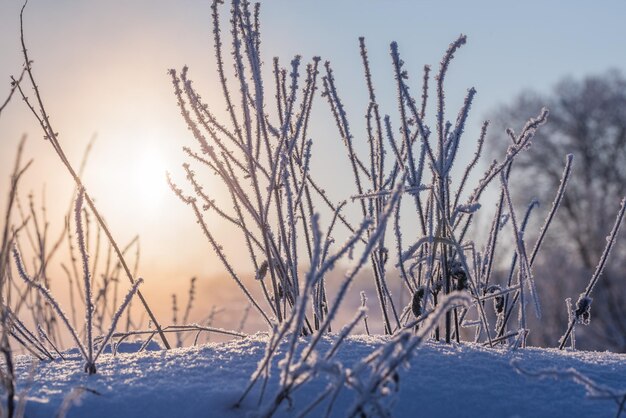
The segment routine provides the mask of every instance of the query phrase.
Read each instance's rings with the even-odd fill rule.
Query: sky
[[[166,187],[164,172],[169,169],[177,180],[183,179],[181,164],[184,160],[181,147],[195,145],[176,106],[166,69],[189,65],[192,79],[209,103],[224,109],[216,88],[215,60],[212,52],[210,1],[116,0],[106,1],[30,0],[25,13],[25,35],[35,74],[54,127],[72,163],[77,166],[90,139],[96,137],[83,181],[121,244],[141,235],[141,265],[147,289],[173,291],[186,284],[191,274],[206,278],[223,272],[190,212]],[[489,113],[526,88],[545,93],[564,76],[580,77],[614,68],[626,71],[625,1],[590,2],[586,1],[457,1],[297,1],[275,0],[262,2],[261,23],[265,63],[277,55],[285,64],[297,53],[307,62],[315,55],[330,61],[358,138],[367,103],[357,38],[365,35],[377,90],[384,113],[395,114],[394,89],[389,54],[389,43],[396,40],[416,89],[423,65],[430,63],[435,71],[446,48],[462,33],[468,35],[468,44],[457,53],[446,79],[449,118],[454,118],[468,88],[474,86],[478,92],[471,112],[464,153],[471,153],[480,125]],[[32,191],[39,202],[44,187],[52,230],[60,230],[72,191],[72,182],[21,100],[14,100],[0,118],[0,200],[3,208],[15,148],[22,134],[27,134],[26,156],[35,160],[24,181],[22,194]],[[315,107],[320,113],[311,134],[314,142],[313,172],[338,202],[352,186],[348,176],[338,175],[344,153],[326,104],[318,96]],[[9,90],[9,75],[19,74],[22,64],[19,39],[19,0],[0,1],[0,100]],[[218,223],[214,234],[229,234]]]

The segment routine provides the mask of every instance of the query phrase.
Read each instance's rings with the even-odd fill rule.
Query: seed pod
[[[468,280],[467,276],[464,271],[461,271],[456,274],[453,277],[456,283],[455,288],[460,291],[465,290],[468,288]]]
[[[463,268],[462,264],[456,261],[451,264],[449,270],[451,277],[454,281],[454,289],[460,291],[468,289],[468,280],[466,272]]]
[[[267,273],[268,268],[268,264],[267,260],[264,260],[260,266],[258,270],[255,278],[257,279],[255,280],[263,280],[265,277]]]
[[[494,300],[494,308],[498,314],[501,314],[503,312],[504,306],[504,298],[501,294],[500,296],[497,296]]]
[[[592,298],[581,295],[578,300],[576,304],[576,309],[574,313],[577,322],[586,325],[590,324],[590,310],[591,306]]]
[[[424,295],[424,289],[423,287],[419,287],[415,292],[413,295],[412,302],[411,306],[412,312],[416,318],[420,316],[422,313],[422,302]]]
[[[497,314],[501,314],[503,312],[504,306],[504,296],[502,295],[498,295],[493,299],[494,309],[495,310]],[[502,290],[500,286],[498,285],[492,285],[487,288],[487,293],[496,293],[501,291]]]

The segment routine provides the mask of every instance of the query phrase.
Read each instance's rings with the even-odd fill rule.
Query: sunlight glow
[[[141,155],[131,170],[130,178],[132,182],[133,189],[136,193],[134,201],[142,205],[143,209],[154,213],[158,211],[168,193],[168,189],[165,180],[166,163],[161,154],[155,150],[149,150]]]

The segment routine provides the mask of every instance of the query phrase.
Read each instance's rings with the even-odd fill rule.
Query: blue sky
[[[107,1],[31,0],[26,11],[26,35],[36,74],[53,120],[72,161],[77,165],[83,149],[95,131],[99,135],[85,180],[117,236],[124,242],[139,232],[145,241],[144,263],[162,276],[187,274],[181,266],[193,266],[196,273],[211,273],[222,270],[216,263],[207,262],[208,247],[198,243],[202,238],[187,209],[169,195],[161,176],[166,168],[180,175],[181,146],[193,143],[178,113],[166,70],[189,64],[198,88],[211,98],[215,79],[210,31],[210,1],[117,0]],[[457,54],[447,78],[449,118],[453,119],[467,89],[473,86],[478,90],[467,133],[469,153],[481,122],[498,105],[509,101],[524,88],[545,92],[563,76],[579,77],[613,68],[626,70],[626,1],[543,1],[308,1],[271,0],[262,2],[263,53],[267,64],[277,54],[285,64],[295,54],[301,54],[306,61],[316,54],[332,62],[335,75],[357,134],[364,115],[366,94],[358,49],[358,36],[365,35],[383,112],[395,114],[394,91],[389,55],[389,42],[396,40],[417,89],[423,64],[431,64],[435,70],[449,43],[463,32],[469,41]],[[44,179],[49,201],[60,201],[65,209],[72,188],[69,180],[22,103],[17,99],[0,119],[0,176],[6,180],[15,147],[22,133],[30,135],[26,153],[37,160],[23,187],[39,195]],[[18,73],[21,65],[18,18],[21,2],[6,0],[0,3],[0,98],[8,89],[8,75]],[[315,127],[314,155],[341,155],[338,137],[330,118]],[[350,182],[327,169],[329,159],[313,157],[322,181],[338,200]],[[150,196],[141,195],[146,175],[159,179]],[[173,261],[161,242],[185,246]],[[0,203],[4,202],[6,181],[0,187]],[[318,97],[316,106],[326,112],[327,105]]]

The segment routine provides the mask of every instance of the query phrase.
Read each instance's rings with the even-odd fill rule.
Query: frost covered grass
[[[306,136],[317,85],[319,57],[308,65],[298,104],[300,56],[295,56],[287,68],[281,68],[277,57],[273,59],[273,82],[263,81],[259,5],[234,0],[230,9],[231,56],[235,82],[229,85],[220,17],[220,1],[212,3],[213,31],[217,70],[229,120],[220,122],[191,83],[188,68],[170,71],[175,95],[185,122],[200,146],[199,152],[184,148],[191,160],[219,178],[229,193],[231,202],[218,202],[206,194],[189,162],[183,165],[192,193],[187,193],[168,177],[173,192],[191,208],[212,248],[260,316],[270,325],[271,334],[264,354],[237,404],[241,405],[260,387],[260,416],[273,416],[285,402],[292,405],[294,393],[324,375],[332,382],[302,413],[323,404],[330,415],[341,388],[352,387],[358,393],[356,404],[348,415],[387,415],[390,409],[386,397],[398,383],[398,368],[426,338],[457,343],[464,339],[492,346],[505,344],[512,348],[525,348],[529,331],[527,305],[532,305],[535,317],[541,318],[541,305],[532,268],[563,197],[574,158],[568,154],[558,190],[536,241],[530,247],[525,238],[529,218],[537,203],[532,201],[522,216],[514,206],[510,184],[516,157],[530,147],[536,131],[548,120],[548,109],[543,109],[516,134],[511,128],[506,132],[510,144],[503,158],[492,162],[472,189],[468,188],[482,153],[489,122],[484,122],[471,162],[455,171],[469,113],[477,90],[470,88],[454,122],[447,120],[444,80],[455,55],[467,41],[463,34],[449,46],[434,77],[434,94],[429,90],[431,66],[424,66],[420,102],[411,94],[410,79],[396,42],[390,44],[391,65],[397,90],[397,115],[384,114],[378,102],[364,37],[359,40],[367,97],[365,138],[356,138],[330,63],[324,61],[320,92],[328,104],[345,150],[356,191],[350,194],[350,202],[360,210],[361,217],[352,221],[344,211],[348,201],[332,202],[309,171],[315,144]],[[342,328],[329,356],[320,355],[317,344],[331,331],[357,273],[367,267],[373,281],[385,335],[392,335],[380,352],[349,368],[331,359],[347,336],[367,316],[363,308]],[[239,228],[263,299],[257,300],[237,271],[246,268],[232,264],[206,218],[211,215]],[[623,217],[623,205],[593,278],[572,313],[571,325],[560,341],[560,349],[569,338],[574,346],[573,326],[586,320],[591,302],[589,296],[602,271]],[[472,221],[482,207],[481,200],[487,187],[500,187],[499,197],[487,236],[472,236]],[[327,291],[325,276],[343,258],[352,264],[334,295]],[[406,306],[398,306],[398,300],[390,293],[390,277],[398,273],[412,301]],[[419,236],[407,238],[401,227],[401,215],[416,218]],[[493,271],[503,257],[511,260],[507,278],[497,278]],[[277,373],[279,389],[267,395],[268,381]],[[349,234],[343,245],[337,245],[335,236],[341,227]],[[513,254],[500,245],[506,232],[511,236]],[[367,142],[367,154],[362,156],[356,140]],[[331,216],[322,228],[322,208]],[[359,375],[365,369],[371,374],[364,382]],[[494,301],[493,312],[487,312],[486,301]],[[430,95],[434,104],[434,114],[429,117]],[[298,266],[306,264],[308,271],[302,276]],[[273,83],[274,95],[266,93]],[[277,370],[271,368],[278,357]],[[426,123],[433,119],[434,129]]]
[[[137,279],[111,319],[111,324],[105,335],[100,340],[97,346],[94,341],[93,328],[94,301],[91,286],[92,278],[90,273],[89,260],[86,248],[82,216],[83,191],[81,190],[78,194],[75,206],[75,217],[78,245],[82,260],[83,272],[85,315],[85,326],[86,342],[81,341],[76,330],[71,324],[69,319],[50,292],[48,288],[38,283],[28,275],[17,246],[12,247],[16,267],[21,278],[31,287],[35,288],[52,307],[71,335],[85,361],[84,370],[89,374],[96,374],[96,361],[109,341],[122,314],[127,307],[138,288],[143,282],[142,278]],[[39,325],[40,335],[51,345],[61,358],[63,357]]]
[[[332,202],[315,181],[309,167],[315,145],[307,137],[308,121],[313,105],[320,59],[316,57],[308,66],[299,107],[296,103],[301,57],[296,55],[288,68],[279,68],[279,58],[273,58],[274,97],[266,93],[271,83],[263,82],[259,6],[235,0],[230,7],[231,56],[236,83],[228,84],[220,23],[220,2],[213,1],[213,33],[218,75],[230,121],[220,123],[192,84],[185,66],[180,73],[170,69],[175,94],[183,117],[200,147],[199,153],[184,148],[189,157],[219,178],[230,194],[230,203],[217,202],[206,194],[189,162],[183,165],[192,190],[188,195],[168,177],[173,192],[193,209],[195,217],[224,266],[257,311],[270,326],[271,334],[264,354],[237,404],[246,402],[255,388],[260,387],[260,416],[273,416],[285,402],[292,406],[294,392],[325,375],[333,382],[308,406],[301,407],[304,414],[323,404],[330,415],[339,392],[346,386],[357,390],[356,405],[347,415],[387,415],[390,410],[386,398],[398,384],[398,368],[426,338],[449,342],[467,339],[493,347],[501,344],[524,349],[529,331],[527,305],[532,305],[535,317],[541,318],[541,305],[532,268],[563,197],[574,158],[568,154],[559,189],[536,241],[530,247],[525,240],[527,223],[537,202],[531,202],[522,217],[514,207],[510,182],[516,157],[530,147],[536,131],[548,120],[548,109],[543,109],[516,134],[511,128],[506,133],[511,143],[502,159],[491,163],[472,190],[468,185],[482,153],[489,122],[484,122],[473,159],[462,169],[459,179],[452,176],[476,89],[470,87],[454,123],[447,119],[444,81],[454,56],[467,41],[463,34],[449,46],[435,75],[433,129],[428,126],[430,66],[424,66],[420,104],[410,91],[410,78],[396,42],[390,44],[391,63],[397,90],[397,116],[384,115],[377,100],[364,37],[359,43],[369,101],[365,115],[367,155],[361,155],[329,61],[324,62],[321,91],[328,104],[346,153],[356,190],[349,198],[360,210],[360,219],[350,220],[344,212],[347,201]],[[318,344],[331,330],[356,274],[367,266],[373,280],[385,334],[393,336],[376,355],[351,368],[331,360],[333,355],[365,315],[363,308],[342,329],[329,356],[319,355]],[[211,213],[239,228],[264,300],[254,298],[204,217]],[[602,271],[623,217],[624,203],[590,285],[572,310],[571,325],[559,342],[561,350],[569,338],[574,346],[574,325],[586,321],[591,303],[590,294]],[[487,239],[472,236],[472,221],[482,206],[481,199],[486,189],[499,185],[500,193]],[[324,277],[343,258],[352,264],[334,295],[329,294]],[[390,274],[398,274],[412,298],[406,307],[399,306],[389,289]],[[407,213],[404,197],[410,201],[420,234],[416,238],[402,236],[401,216]],[[501,257],[511,258],[508,276],[503,280],[493,276]],[[512,240],[513,254],[499,248],[506,229]],[[279,389],[267,397],[268,380],[278,372]],[[345,244],[337,246],[335,236],[341,226],[349,233]],[[321,227],[320,205],[332,214],[326,228]],[[371,377],[363,382],[358,374],[367,369]],[[301,263],[309,269],[303,277],[297,269]],[[485,302],[494,301],[493,313],[487,312]],[[277,371],[272,370],[272,362],[279,358]]]
[[[420,101],[411,93],[410,78],[396,42],[390,44],[391,65],[397,90],[397,115],[384,114],[377,100],[364,37],[359,39],[367,96],[365,138],[355,138],[330,62],[324,62],[320,88],[336,124],[339,137],[345,148],[356,191],[348,196],[362,217],[351,221],[345,211],[348,201],[332,202],[309,170],[315,144],[307,137],[321,59],[315,57],[307,67],[305,83],[299,87],[301,56],[295,56],[287,68],[281,68],[277,56],[273,60],[271,83],[263,79],[259,7],[246,1],[233,1],[230,10],[231,54],[235,83],[228,83],[224,36],[220,24],[221,1],[212,2],[214,48],[220,85],[229,120],[220,122],[192,83],[187,66],[180,71],[170,70],[175,96],[186,124],[201,148],[197,151],[184,148],[191,161],[182,164],[191,190],[188,194],[168,176],[173,192],[189,206],[226,270],[271,329],[276,324],[303,335],[328,332],[355,273],[367,267],[373,281],[385,334],[393,335],[422,314],[437,307],[441,298],[457,290],[470,296],[473,302],[465,308],[455,307],[445,314],[445,321],[434,329],[434,338],[460,342],[466,329],[474,342],[526,344],[528,332],[527,305],[531,304],[538,319],[542,316],[532,268],[563,197],[574,158],[569,154],[552,207],[533,246],[526,242],[528,220],[537,204],[532,201],[522,216],[514,206],[510,184],[516,157],[530,147],[536,131],[548,120],[548,109],[543,109],[516,134],[511,128],[506,132],[510,144],[503,158],[490,164],[471,190],[469,185],[482,154],[489,122],[484,122],[474,156],[465,167],[456,168],[467,121],[476,90],[470,87],[453,123],[447,119],[444,81],[454,56],[467,41],[463,34],[449,46],[435,75],[434,95],[430,90],[430,66],[424,66]],[[241,233],[241,245],[248,250],[250,266],[234,266],[207,219],[211,217],[234,225]],[[482,207],[481,200],[487,187],[500,187],[500,197],[493,214],[489,234],[472,236],[472,221]],[[339,260],[356,259],[335,299],[328,293],[325,276]],[[231,200],[221,202],[206,193],[191,162],[219,179],[229,193]],[[408,306],[398,306],[399,300],[391,294],[389,280],[397,274],[412,299]],[[592,283],[598,280],[622,220],[621,210]],[[417,218],[418,237],[407,237],[401,227],[401,215]],[[248,287],[239,271],[254,270],[259,293]],[[510,257],[511,262],[507,278],[494,277],[494,268]],[[513,252],[499,245],[505,232],[511,236]],[[336,237],[341,227],[349,236],[343,245],[337,245]],[[361,156],[355,140],[365,141],[368,153]],[[486,312],[485,301],[494,300],[494,313]],[[433,96],[434,113],[429,116],[429,96]],[[330,214],[324,228],[321,213]],[[303,276],[300,265],[310,270]],[[434,119],[434,129],[426,123]],[[401,205],[407,198],[411,205]]]

